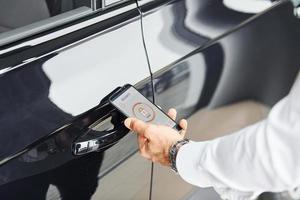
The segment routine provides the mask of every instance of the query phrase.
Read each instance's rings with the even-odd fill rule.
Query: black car
[[[268,109],[288,93],[299,70],[300,57],[296,54],[300,51],[300,20],[294,16],[292,3],[285,1],[272,2],[266,1],[254,10],[245,4],[232,4],[230,0],[204,0],[198,1],[186,0],[27,0],[0,0],[0,200],[29,199],[27,200],[44,199],[110,199],[115,200],[138,199],[201,199],[205,200],[220,199],[212,189],[202,189],[193,187],[185,183],[168,169],[157,166],[139,156],[137,145],[136,136],[128,131],[123,124],[124,116],[109,103],[108,99],[112,91],[125,84],[132,84],[150,100],[166,110],[172,107],[177,109],[181,117],[189,118],[190,132],[188,136],[192,139],[209,139],[223,135],[261,119],[266,116]]]

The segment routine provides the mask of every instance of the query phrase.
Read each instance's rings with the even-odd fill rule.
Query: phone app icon
[[[137,103],[133,106],[132,110],[135,117],[142,120],[146,122],[149,122],[153,121],[155,117],[155,113],[153,109],[148,105],[144,103]]]

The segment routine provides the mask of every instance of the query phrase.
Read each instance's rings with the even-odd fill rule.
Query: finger
[[[182,118],[179,122],[180,127],[185,130],[187,130],[187,126],[188,126],[187,120],[183,119]]]
[[[176,120],[177,113],[176,109],[172,108],[170,109],[169,110],[167,114],[168,114],[168,115],[171,119]]]
[[[148,160],[152,160],[152,158],[148,152],[147,151],[145,145],[141,150],[140,148],[140,152],[141,156]]]
[[[180,132],[180,135],[183,137],[185,137],[187,129],[188,124],[186,120],[185,119],[181,119],[183,120],[180,120],[179,124],[182,129]]]
[[[158,162],[158,159],[156,157],[152,157],[151,161],[154,163]]]
[[[125,126],[136,133],[140,135],[144,136],[145,130],[147,129],[148,125],[144,122],[135,118],[127,118],[124,122]]]
[[[147,159],[150,160],[151,160],[151,157],[149,153],[148,143],[147,142],[143,143],[145,144],[139,145],[139,149],[141,156],[142,156]],[[143,139],[142,139],[141,138],[142,142],[146,141]]]
[[[137,135],[139,149],[141,156],[149,160],[151,160],[151,157],[149,153],[149,149],[147,145],[148,145],[148,139],[145,137],[141,135]]]
[[[145,136],[137,135],[139,149],[145,148],[143,147],[148,143],[147,138],[143,137]]]

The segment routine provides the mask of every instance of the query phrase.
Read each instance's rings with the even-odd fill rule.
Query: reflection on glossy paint
[[[250,13],[257,13],[261,12],[266,9],[272,6],[273,2],[268,0],[229,0],[223,0],[224,5],[229,8],[239,12]]]
[[[87,41],[79,43],[73,46],[28,63],[16,70],[7,71],[0,77],[1,95],[6,98],[0,98],[1,106],[0,122],[1,136],[8,140],[1,140],[0,160],[10,160],[0,167],[0,194],[1,198],[6,195],[20,195],[26,198],[25,194],[42,195],[46,194],[47,185],[51,183],[57,186],[58,181],[64,185],[59,187],[60,192],[70,186],[78,186],[78,190],[87,189],[82,194],[92,195],[97,186],[99,170],[102,160],[103,153],[92,153],[81,158],[75,159],[71,152],[72,142],[80,136],[86,133],[87,126],[94,122],[98,116],[94,113],[102,99],[114,89],[127,83],[134,85],[138,83],[138,88],[142,89],[147,82],[150,75],[142,43],[139,18],[135,18],[120,26],[110,28]],[[118,152],[114,154],[114,161],[109,157],[109,163],[114,166],[124,160],[131,153],[136,150],[136,146],[128,143],[117,147]],[[31,189],[22,185],[25,185],[42,189],[39,193],[31,193]],[[86,180],[84,188],[75,181],[76,177]],[[104,169],[107,173],[112,166],[106,164]],[[19,187],[19,193],[10,193],[10,191],[17,191]],[[67,128],[54,132],[61,127]],[[127,148],[122,148],[127,144],[131,145]],[[65,127],[69,122],[73,125]],[[90,178],[87,177],[86,170]]]
[[[86,42],[75,47],[62,52],[48,61],[43,65],[43,69],[51,81],[49,97],[60,109],[75,116],[82,113],[99,104],[103,97],[110,93],[116,87],[129,83],[133,85],[143,79],[150,76],[146,66],[145,55],[141,45],[141,41],[139,23],[135,21],[119,29],[107,33],[99,37],[94,38]],[[127,53],[134,55],[133,57]]]
[[[251,15],[232,10],[224,6],[222,2],[218,0],[204,1],[180,0],[162,6],[158,4],[159,8],[153,12],[149,12],[147,4],[143,4],[141,8],[143,12],[143,24],[146,42],[151,65],[152,71],[155,72],[174,62],[205,44],[210,40],[222,34],[228,30],[249,18]]]

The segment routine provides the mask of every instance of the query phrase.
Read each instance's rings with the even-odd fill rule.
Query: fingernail
[[[128,118],[124,121],[125,126],[129,129],[130,129],[131,120]]]

